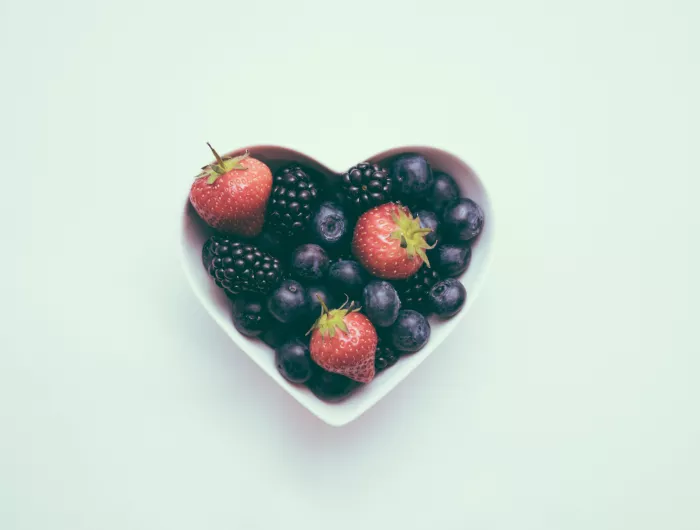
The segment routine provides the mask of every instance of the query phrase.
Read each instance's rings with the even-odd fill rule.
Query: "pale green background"
[[[0,1],[0,165],[2,172],[0,299],[0,529],[5,530],[353,529],[692,530],[700,529],[700,349],[697,328],[700,291],[698,129],[699,3],[688,1],[303,2]],[[323,426],[242,355],[196,303],[177,264],[177,219],[192,176],[209,160],[206,139],[223,150],[260,142],[279,143],[309,152],[340,170],[385,147],[424,142],[463,154],[491,188],[498,220],[496,257],[488,283],[461,330],[381,403],[346,429]]]

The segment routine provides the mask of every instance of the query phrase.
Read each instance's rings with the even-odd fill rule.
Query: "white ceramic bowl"
[[[494,238],[494,213],[485,187],[472,169],[460,158],[443,150],[422,146],[406,146],[388,150],[365,160],[378,163],[399,153],[410,152],[419,153],[426,157],[434,170],[443,171],[453,176],[461,190],[461,195],[475,200],[486,214],[483,231],[473,245],[471,262],[468,269],[460,278],[468,292],[467,304],[459,314],[446,322],[430,317],[431,337],[427,345],[419,352],[401,358],[397,364],[376,376],[371,383],[364,385],[340,403],[327,403],[314,396],[306,387],[290,384],[277,372],[272,349],[258,339],[251,339],[240,335],[232,324],[231,302],[209,277],[202,264],[201,249],[210,232],[191,206],[187,196],[182,216],[181,259],[192,289],[210,315],[231,338],[237,347],[248,355],[262,369],[308,410],[330,425],[341,426],[357,418],[381,399],[429,356],[438,349],[443,340],[456,329],[476,299],[484,280],[492,254]],[[337,180],[341,174],[324,166],[313,158],[299,152],[279,146],[259,145],[240,149],[227,153],[234,156],[249,150],[252,155],[268,164],[273,172],[286,162],[295,161],[317,170],[331,180]]]

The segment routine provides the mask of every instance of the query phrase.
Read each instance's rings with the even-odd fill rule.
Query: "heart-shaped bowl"
[[[373,381],[360,387],[344,400],[337,403],[328,403],[319,399],[304,386],[291,384],[280,375],[276,367],[273,350],[260,340],[248,338],[240,334],[233,325],[231,302],[214,283],[202,265],[202,246],[212,231],[199,217],[186,198],[181,223],[181,258],[186,275],[194,292],[208,313],[230,337],[236,346],[245,353],[264,371],[300,403],[320,419],[333,426],[342,426],[357,418],[386,395],[436,350],[447,336],[455,331],[476,299],[485,278],[492,255],[494,240],[494,213],[485,187],[474,171],[459,157],[440,149],[424,146],[408,146],[390,149],[364,160],[374,163],[381,163],[401,153],[419,153],[428,160],[434,171],[442,171],[453,176],[460,188],[462,196],[471,198],[481,206],[485,215],[483,230],[472,246],[472,257],[468,268],[459,278],[465,286],[468,294],[466,306],[454,317],[446,321],[430,317],[431,337],[425,347],[417,353],[403,356],[396,365],[378,374]],[[266,163],[274,174],[282,165],[293,161],[315,170],[332,182],[337,182],[342,174],[328,168],[316,160],[295,150],[273,145],[257,145],[230,151],[227,155],[236,156],[249,150],[252,156]]]

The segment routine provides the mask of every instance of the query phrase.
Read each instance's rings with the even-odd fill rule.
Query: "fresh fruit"
[[[312,240],[326,249],[336,254],[343,251],[349,245],[352,235],[351,225],[349,220],[341,206],[333,202],[327,201],[322,203],[314,214],[311,221],[309,229]]]
[[[205,166],[192,185],[190,192],[190,201],[195,210],[208,225],[224,232],[252,238],[261,232],[264,222],[267,203],[272,187],[272,175],[268,166],[247,153],[234,157],[222,157],[208,144],[216,159],[215,163]]]
[[[472,200],[467,198],[462,198],[454,200],[447,204],[443,212],[443,219],[442,227],[448,241],[461,241],[465,242],[474,238],[481,232],[484,221],[484,213],[480,206]]]
[[[280,322],[287,324],[300,321],[306,317],[309,309],[309,303],[307,294],[303,286],[295,280],[288,279],[281,282],[278,287],[271,292],[267,301],[267,308],[271,315]]]
[[[394,323],[398,315],[401,304],[397,290],[388,282],[379,280],[368,283],[363,290],[362,303],[362,309],[373,324],[377,327],[387,327]]]
[[[433,286],[429,293],[428,299],[430,307],[435,314],[442,318],[448,318],[457,314],[462,308],[466,302],[467,294],[466,289],[460,281],[454,278],[448,278],[437,283]]]
[[[266,344],[272,348],[275,349],[279,347],[291,338],[295,336],[295,326],[282,324],[276,321],[273,321],[273,325],[268,327],[259,337]]]
[[[310,379],[312,375],[312,364],[307,345],[298,339],[294,339],[285,343],[275,350],[275,358],[277,367],[281,375],[290,382],[296,384],[304,383]]]
[[[428,162],[423,156],[411,153],[407,153],[397,157],[391,162],[390,169],[390,174],[395,185],[403,198],[408,199],[409,203],[413,201],[420,201],[430,189],[433,183],[433,176],[431,168]]]
[[[236,329],[242,334],[249,337],[255,337],[261,334],[269,325],[270,318],[264,306],[262,298],[260,295],[253,293],[244,293],[235,300],[234,307],[233,322]]]
[[[329,259],[323,248],[315,244],[305,244],[297,247],[292,254],[290,271],[296,277],[303,281],[317,281],[322,279],[328,271],[329,265]]]
[[[308,311],[310,319],[314,322],[321,316],[323,304],[327,307],[332,307],[336,305],[336,300],[325,285],[314,285],[307,288],[307,293],[309,301],[309,311]]]
[[[363,267],[376,277],[383,279],[405,279],[414,274],[424,263],[429,266],[425,250],[432,247],[425,242],[425,235],[431,232],[431,228],[422,228],[418,219],[413,217],[407,208],[393,203],[387,203],[367,211],[358,219],[354,233],[352,246],[353,254]]]
[[[435,246],[437,244],[439,237],[439,222],[438,215],[432,211],[423,209],[415,212],[415,216],[420,220],[420,224],[422,228],[428,228],[432,231],[424,235],[424,238],[426,243],[431,246]]]
[[[224,289],[229,297],[234,297],[242,292],[256,292],[265,294],[277,284],[281,278],[281,270],[279,260],[266,253],[262,252],[255,246],[219,236],[211,236],[205,243],[203,252],[206,256],[209,263],[208,272],[214,278],[216,285]]]
[[[329,372],[314,364],[313,369],[312,377],[307,383],[308,388],[320,399],[332,403],[337,403],[345,398],[361,385],[360,383],[339,374]]]
[[[376,330],[367,317],[351,307],[346,308],[342,307],[330,311],[322,304],[323,311],[313,328],[310,344],[311,357],[315,363],[327,371],[340,374],[362,383],[367,383],[373,379],[375,372],[374,365],[375,353],[378,339]]]
[[[212,242],[211,237],[205,241],[202,250],[202,261],[204,268],[208,271],[213,259],[215,256],[212,250]]]
[[[331,263],[328,274],[328,285],[333,292],[341,296],[347,296],[351,299],[355,300],[361,296],[363,288],[366,282],[366,274],[358,263],[353,260],[344,260],[342,259]]]
[[[304,170],[300,166],[294,165],[283,169],[276,174],[271,194],[267,217],[267,222],[271,231],[286,237],[294,237],[300,234],[306,227],[314,209],[318,193],[314,183]]]
[[[380,334],[375,355],[375,372],[378,373],[394,365],[400,359],[400,354],[393,350],[386,339],[384,339]]]
[[[288,238],[271,231],[265,229],[258,237],[253,240],[253,243],[261,250],[277,257],[285,257],[289,254],[292,241]]]
[[[427,301],[429,292],[433,285],[440,280],[439,274],[432,268],[423,267],[417,271],[417,273],[405,280],[395,282],[395,286],[401,300],[402,307],[406,309],[414,309],[424,313],[429,313],[429,308]]]
[[[372,164],[364,162],[357,165],[349,169],[341,178],[341,182],[345,195],[347,203],[351,205],[353,209],[358,212],[362,212],[391,200],[393,184],[388,172],[376,164]]]
[[[389,330],[390,334],[391,344],[395,350],[402,352],[411,353],[419,351],[427,343],[430,336],[431,330],[429,322],[423,315],[416,311],[412,310],[401,310],[396,321]]]
[[[444,277],[455,277],[461,275],[468,267],[471,257],[471,248],[469,244],[441,244],[431,252],[430,256],[432,267]]]
[[[454,199],[459,198],[460,194],[459,188],[451,176],[442,172],[434,172],[434,178],[433,185],[428,191],[425,197],[424,203],[433,209],[437,212],[441,212],[448,203]]]

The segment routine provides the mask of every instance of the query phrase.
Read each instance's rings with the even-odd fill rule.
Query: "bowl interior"
[[[409,146],[391,149],[365,159],[372,162],[381,163],[401,153],[414,152],[424,155],[435,171],[443,171],[453,176],[460,188],[462,195],[475,200],[485,212],[484,229],[472,246],[472,258],[468,269],[460,278],[468,293],[467,306],[454,318],[444,321],[430,317],[431,337],[427,345],[419,352],[402,358],[391,368],[377,375],[370,384],[362,386],[342,402],[332,404],[321,401],[305,387],[288,383],[276,370],[273,350],[258,339],[250,339],[239,334],[233,325],[231,315],[231,303],[221,290],[210,279],[201,262],[201,248],[212,231],[198,216],[187,199],[182,219],[182,259],[185,272],[196,295],[212,317],[231,338],[236,345],[250,356],[256,364],[283,387],[298,401],[318,417],[329,424],[338,426],[348,423],[366,411],[416,368],[429,355],[438,349],[441,343],[458,325],[476,299],[485,276],[492,252],[494,233],[494,219],[490,200],[482,183],[475,173],[464,161],[452,154],[436,148],[421,146]],[[270,167],[273,173],[288,162],[295,161],[311,169],[318,177],[332,182],[338,180],[341,173],[328,168],[316,160],[300,152],[282,147],[261,145],[243,148],[227,153],[234,156],[242,153],[247,149]]]

